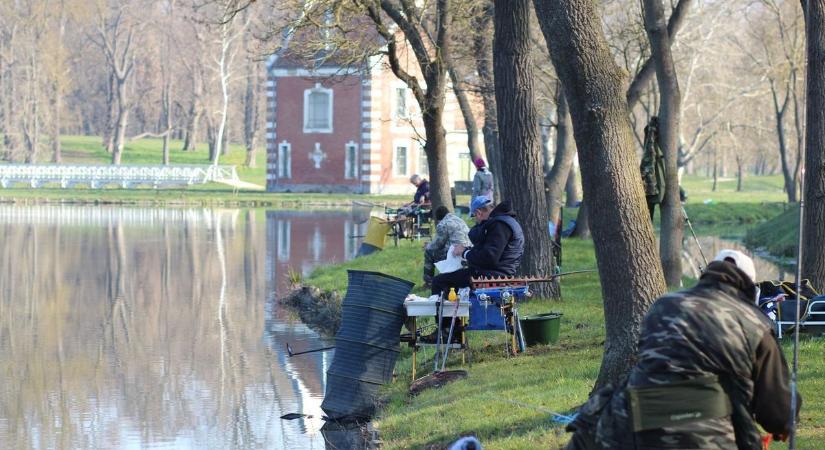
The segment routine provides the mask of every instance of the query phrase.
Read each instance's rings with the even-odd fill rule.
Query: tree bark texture
[[[548,207],[550,211],[550,220],[555,223],[558,219],[562,204],[562,196],[576,156],[576,149],[573,134],[573,128],[569,111],[569,106],[563,92],[558,92],[557,97],[557,119],[556,152],[553,165],[546,177],[547,197]]]
[[[539,138],[538,115],[535,105],[533,80],[534,76],[530,53],[529,18],[530,14],[530,0],[496,0],[494,19],[494,65],[496,97],[507,101],[498,102],[498,122],[501,126],[499,135],[502,147],[501,171],[507,187],[505,199],[511,202],[524,231],[526,243],[519,272],[528,275],[546,275],[552,273],[554,252],[548,229],[549,213],[544,192],[542,151]],[[540,297],[558,298],[559,293],[557,286],[544,283],[536,293]]]
[[[806,22],[807,44],[807,86],[805,170],[804,175],[805,190],[804,194],[805,206],[803,218],[803,241],[805,248],[802,259],[802,276],[809,279],[816,288],[822,290],[825,286],[825,0],[805,0],[808,2]]]
[[[683,225],[677,168],[679,124],[681,97],[676,70],[671,51],[671,40],[665,23],[664,6],[661,0],[644,0],[644,20],[654,62],[660,94],[659,123],[659,135],[665,162],[665,195],[661,203],[660,254],[665,280],[668,286],[677,287],[681,286],[682,268],[681,260],[683,233]]]
[[[596,386],[620,380],[634,364],[642,319],[653,300],[665,292],[665,282],[658,259],[653,229],[644,200],[642,183],[638,173],[632,133],[627,115],[623,73],[612,58],[593,2],[586,0],[534,0],[538,19],[550,51],[550,55],[569,102],[581,169],[584,201],[588,210],[602,288],[606,329],[605,349]]]
[[[576,225],[571,236],[582,239],[591,239],[590,223],[587,205],[585,202],[582,202],[577,212],[576,221]]]
[[[494,198],[497,203],[502,199],[504,186],[501,170],[501,148],[499,142],[499,136],[493,65],[493,48],[492,44],[493,30],[493,19],[494,9],[492,0],[485,0],[482,14],[478,15],[473,25],[476,31],[473,42],[476,58],[476,70],[479,76],[482,103],[484,108],[484,121],[482,129],[488,165],[493,174],[494,182]]]

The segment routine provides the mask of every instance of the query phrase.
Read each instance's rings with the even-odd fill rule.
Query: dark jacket
[[[645,317],[639,344],[638,361],[631,371],[626,385],[606,396],[604,391],[594,394],[583,409],[584,415],[570,426],[592,436],[598,446],[585,448],[640,449],[700,448],[705,449],[761,449],[760,435],[756,422],[772,434],[786,433],[790,410],[789,370],[774,335],[772,323],[754,305],[755,286],[741,270],[726,262],[711,262],[695,287],[666,295],[655,302]],[[686,419],[686,408],[696,408],[696,402],[667,402],[668,395],[678,389],[684,394],[684,385],[717,377],[721,398],[730,400],[730,414]],[[653,387],[662,392],[663,405],[657,405],[663,417],[679,418],[668,426],[633,432],[633,414],[628,407],[632,392],[639,392]]]
[[[429,182],[424,178],[419,184],[415,193],[414,196],[413,202],[417,204],[426,203],[430,201],[430,193]]]
[[[487,220],[475,226],[470,232],[470,237],[474,246],[463,255],[474,275],[493,276],[514,275],[520,263],[524,246],[524,234],[509,203],[505,201],[495,207]]]

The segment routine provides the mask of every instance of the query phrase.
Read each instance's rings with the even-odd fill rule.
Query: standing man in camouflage
[[[435,219],[437,223],[435,236],[431,242],[425,244],[424,253],[423,279],[425,286],[430,287],[434,276],[435,262],[446,259],[448,250],[451,245],[461,245],[467,247],[471,245],[468,235],[469,229],[466,223],[455,214],[449,212],[448,208],[444,206],[439,206],[435,212]]]
[[[723,250],[708,266],[695,287],[666,295],[657,300],[646,315],[640,339],[638,360],[625,383],[615,389],[609,386],[597,390],[581,409],[579,415],[567,428],[575,434],[566,449],[762,449],[762,442],[757,423],[777,440],[784,440],[789,432],[790,406],[789,369],[773,332],[773,324],[755,305],[756,287],[753,261],[738,250]]]

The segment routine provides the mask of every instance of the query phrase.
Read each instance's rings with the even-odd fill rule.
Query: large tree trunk
[[[825,0],[806,0],[808,4],[806,21],[808,66],[807,71],[806,146],[804,182],[805,186],[804,198],[805,206],[803,221],[803,242],[807,243],[802,259],[802,276],[811,280],[812,284],[820,289],[825,288],[825,228],[825,164]]]
[[[576,155],[576,151],[572,124],[569,111],[569,106],[560,86],[556,97],[557,109],[557,121],[556,152],[553,165],[546,177],[547,197],[548,207],[550,211],[550,220],[555,224],[558,220],[563,203],[560,201]]]
[[[539,138],[537,111],[535,105],[533,80],[534,76],[530,53],[529,19],[530,15],[530,0],[495,0],[494,64],[496,97],[508,101],[498,102],[498,122],[501,126],[500,137],[502,148],[508,149],[502,155],[501,171],[507,186],[505,199],[510,200],[525,234],[526,245],[519,270],[522,274],[546,276],[552,272],[554,256],[552,243],[548,231],[549,213],[544,192],[542,154]],[[556,284],[542,284],[535,294],[541,297],[557,298],[560,293]]]
[[[659,124],[660,142],[664,153],[665,169],[665,195],[661,203],[660,254],[665,280],[668,286],[677,287],[681,285],[682,269],[681,263],[683,226],[677,167],[678,149],[679,120],[681,104],[681,97],[676,70],[671,51],[671,41],[667,31],[662,0],[644,0],[644,19],[655,67],[660,94]]]
[[[534,0],[539,21],[555,67],[570,106],[581,168],[585,203],[591,217],[599,217],[591,223],[603,296],[606,330],[604,354],[596,385],[619,381],[635,363],[638,339],[644,315],[654,299],[664,293],[666,289],[656,250],[653,229],[644,200],[644,193],[636,162],[633,138],[627,115],[627,104],[623,90],[624,75],[611,56],[594,3],[588,0]]]
[[[476,58],[476,70],[479,76],[482,103],[484,107],[484,122],[482,129],[488,165],[493,174],[494,182],[494,197],[496,202],[500,201],[503,196],[504,185],[501,170],[501,148],[499,144],[499,136],[493,67],[492,39],[493,35],[493,9],[492,0],[485,0],[482,14],[477,15],[473,27],[476,31],[473,42]]]

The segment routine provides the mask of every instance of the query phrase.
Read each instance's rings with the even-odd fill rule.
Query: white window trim
[[[359,175],[359,163],[360,161],[359,156],[358,145],[354,141],[350,141],[345,144],[345,174],[344,172],[345,179],[357,179]],[[354,157],[354,168],[350,162],[349,153],[349,149],[353,149],[355,154]],[[353,172],[353,176],[349,176],[351,171]]]
[[[291,178],[291,144],[285,140],[278,144],[277,153],[277,174],[279,179],[284,178]]]
[[[417,158],[416,162],[417,168],[417,173],[423,175],[429,175],[429,170],[427,158],[423,147],[417,145]],[[422,164],[422,159],[423,160],[423,167]]]
[[[393,119],[403,121],[409,121],[411,115],[410,110],[410,103],[411,97],[409,87],[404,82],[398,82],[393,84],[392,101],[392,115]],[[402,116],[398,112],[398,89],[403,89],[405,101],[405,110]]]
[[[333,133],[333,103],[334,99],[333,90],[328,88],[324,88],[320,83],[316,83],[313,88],[304,90],[303,126],[303,133]],[[309,119],[309,95],[314,92],[321,92],[329,95],[328,115],[329,119],[329,127],[323,128],[311,128],[307,127]]]
[[[392,172],[393,176],[399,178],[403,177],[407,177],[411,175],[410,169],[411,169],[410,158],[413,148],[412,142],[408,140],[393,140],[392,165]],[[402,174],[398,172],[396,167],[397,161],[397,149],[400,147],[406,147],[406,172]]]

